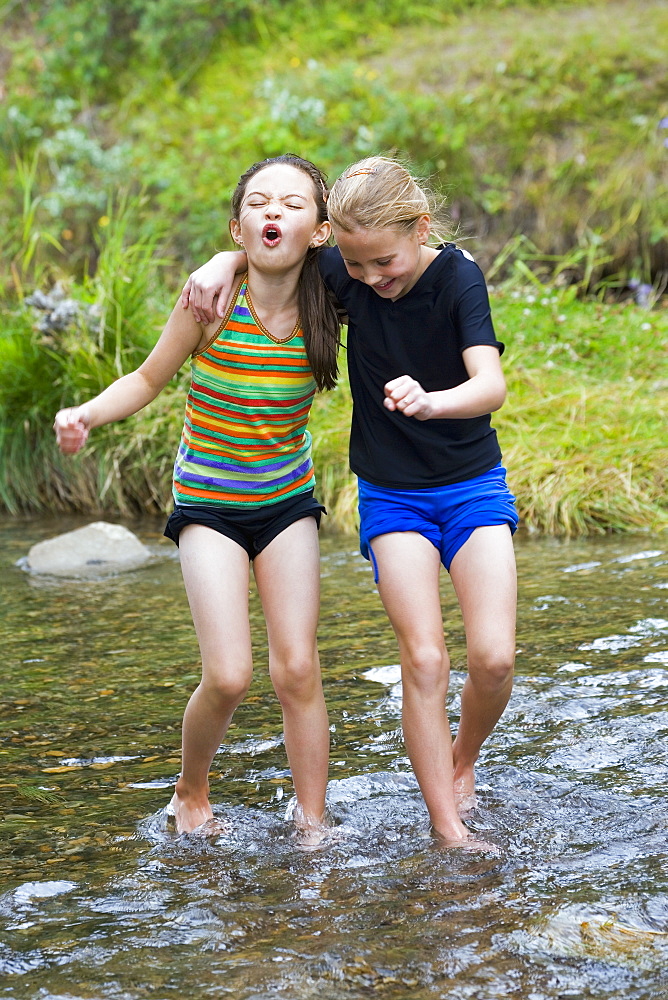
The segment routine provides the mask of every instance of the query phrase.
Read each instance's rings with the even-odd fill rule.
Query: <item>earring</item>
[[[236,241],[239,247],[244,248],[244,244],[243,240],[239,239],[236,240]]]

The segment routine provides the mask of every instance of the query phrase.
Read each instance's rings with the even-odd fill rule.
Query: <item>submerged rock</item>
[[[150,550],[129,530],[120,525],[104,522],[96,522],[36,544],[28,552],[27,567],[32,573],[60,576],[96,576],[107,575],[136,568],[151,558]]]

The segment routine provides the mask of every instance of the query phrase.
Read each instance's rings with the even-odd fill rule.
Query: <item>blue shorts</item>
[[[164,534],[178,545],[180,532],[189,524],[199,524],[210,528],[228,537],[245,549],[251,560],[270,544],[283,530],[296,521],[309,516],[313,516],[319,529],[321,516],[326,510],[314,497],[313,489],[282,501],[246,510],[223,505],[218,506],[196,505],[176,505],[167,522]]]
[[[440,552],[441,560],[448,571],[455,555],[477,527],[507,524],[513,534],[518,524],[515,498],[506,486],[505,470],[500,464],[482,475],[456,484],[420,490],[399,490],[380,488],[359,478],[360,549],[363,556],[372,561],[375,582],[378,583],[378,570],[370,543],[378,535],[395,532],[417,532],[429,540]]]

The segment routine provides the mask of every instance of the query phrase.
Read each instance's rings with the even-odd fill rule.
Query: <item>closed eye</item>
[[[347,268],[352,268],[359,267],[363,266],[360,263],[348,260],[344,258],[344,262]],[[380,260],[376,260],[375,263],[379,266],[387,266],[393,262],[393,257],[388,259]]]

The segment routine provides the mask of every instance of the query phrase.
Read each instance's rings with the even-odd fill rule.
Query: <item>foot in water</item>
[[[492,855],[496,857],[501,856],[501,850],[496,844],[481,840],[474,833],[469,832],[465,838],[457,840],[453,840],[444,836],[432,827],[431,832],[439,848],[446,849],[458,849],[468,853],[482,853]]]
[[[215,817],[209,803],[197,805],[191,804],[186,800],[181,799],[176,792],[166,809],[168,823],[173,826],[178,834],[184,834],[194,833],[204,836],[217,836],[227,831],[227,826]]]
[[[292,835],[297,846],[303,849],[314,849],[320,846],[329,838],[332,828],[326,812],[318,818],[306,815],[299,803],[290,803],[286,812],[286,819],[292,819],[295,827]]]

